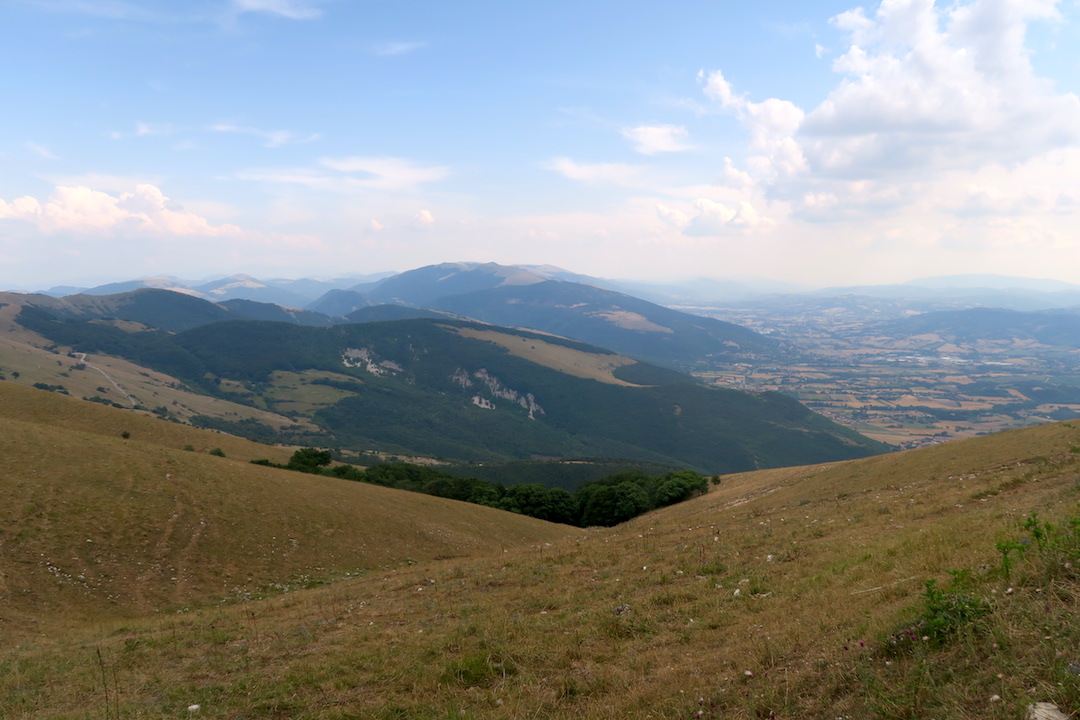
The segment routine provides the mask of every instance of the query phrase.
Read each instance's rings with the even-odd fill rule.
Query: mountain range
[[[170,280],[143,280],[98,287],[82,293],[36,303],[63,311],[72,305],[77,314],[105,304],[126,305],[128,301],[95,301],[91,298],[117,296],[133,290],[167,290],[216,303],[219,309],[203,308],[207,321],[224,319],[226,310],[235,318],[266,319],[315,325],[417,317],[457,317],[556,334],[671,367],[688,368],[704,360],[773,357],[782,351],[779,342],[730,323],[685,313],[590,283],[602,281],[550,267],[503,266],[493,263],[448,263],[421,268],[368,282],[329,289],[310,281],[263,283],[248,276],[236,276],[190,288]],[[298,289],[324,290],[315,300],[299,297]],[[117,318],[140,321],[119,306]],[[175,325],[158,327],[170,330],[185,329]]]
[[[237,311],[178,293],[146,289],[119,295],[60,299],[7,295],[8,300],[22,304],[16,319],[21,327],[75,353],[117,356],[170,377],[170,385],[292,419],[300,438],[320,438],[319,444],[477,461],[573,457],[625,458],[714,472],[864,456],[887,448],[810,412],[789,397],[774,393],[755,394],[704,386],[684,374],[558,336],[452,319],[423,319],[345,324],[322,327],[234,318]],[[289,437],[265,421],[204,417],[179,399],[156,408],[159,414],[253,437]]]

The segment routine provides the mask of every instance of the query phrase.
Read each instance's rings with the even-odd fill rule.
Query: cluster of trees
[[[585,483],[574,492],[558,487],[550,488],[538,483],[516,484],[508,486],[479,479],[458,477],[432,467],[401,462],[381,463],[365,470],[345,463],[330,467],[333,457],[332,451],[313,448],[303,448],[296,451],[286,464],[278,464],[265,459],[251,461],[257,464],[337,477],[489,506],[553,522],[581,526],[613,526],[650,510],[676,503],[707,491],[708,479],[690,470],[677,470],[654,477],[637,470],[620,472]]]

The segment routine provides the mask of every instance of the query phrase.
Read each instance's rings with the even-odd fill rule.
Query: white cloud
[[[698,198],[693,204],[697,214],[691,218],[685,227],[684,233],[689,236],[712,237],[726,234],[732,230],[753,228],[763,221],[751,203],[743,201],[733,205],[729,205],[704,198]]]
[[[721,176],[726,186],[737,188],[751,188],[754,184],[754,180],[749,174],[736,168],[733,161],[730,157],[724,157],[724,169]]]
[[[799,174],[806,170],[806,160],[803,152],[793,136],[803,122],[804,112],[797,106],[789,101],[771,98],[759,103],[750,102],[744,94],[736,94],[732,86],[719,70],[706,75],[699,73],[699,77],[705,80],[704,94],[720,103],[721,108],[735,113],[749,133],[749,147],[754,153],[746,161],[753,175],[763,180],[776,180]],[[733,169],[729,164],[726,171],[730,174]]]
[[[262,139],[265,147],[274,148],[289,144],[314,142],[319,139],[320,135],[316,133],[301,136],[289,131],[282,130],[270,131],[249,127],[238,126],[226,123],[219,123],[207,126],[207,130],[212,132],[244,134]]]
[[[684,141],[688,133],[685,127],[672,125],[660,125],[658,126],[642,126],[622,129],[622,135],[633,143],[636,152],[647,155],[652,155],[665,152],[680,152],[690,148]]]
[[[38,143],[28,142],[25,145],[27,149],[42,158],[50,160],[57,160],[60,158],[47,147]]]
[[[90,173],[78,175],[42,175],[44,179],[56,186],[93,188],[100,191],[111,192],[118,195],[127,192],[141,184],[158,185],[162,180],[153,176],[128,176]]]
[[[801,143],[815,171],[845,177],[870,177],[903,172],[963,168],[973,169],[986,162],[1019,160],[1064,145],[1080,142],[1080,100],[1073,94],[1055,94],[1049,82],[1036,76],[1023,42],[1029,21],[1056,19],[1055,2],[1044,0],[978,0],[941,9],[924,0],[885,0],[873,18],[852,11],[836,17],[834,23],[849,33],[850,47],[832,65],[845,78],[818,107],[808,114],[800,129]]]
[[[427,43],[421,42],[386,42],[371,46],[371,52],[378,56],[393,56],[404,55],[425,47]]]
[[[758,103],[736,90],[721,71],[699,74],[704,93],[722,110],[735,115],[747,132],[750,152],[742,170],[727,162],[723,180],[774,200],[791,201],[795,216],[824,222],[918,211],[927,223],[934,214],[941,221],[958,213],[1061,212],[1073,194],[1031,189],[1038,181],[1014,169],[1080,146],[1080,97],[1055,91],[1051,83],[1035,74],[1024,40],[1032,21],[1058,21],[1057,0],[968,0],[942,6],[929,0],[883,0],[872,12],[857,9],[838,14],[831,22],[847,35],[847,45],[831,65],[841,80],[822,102],[808,112],[786,100],[771,98]],[[1061,178],[1080,176],[1080,160],[1068,152]],[[726,213],[711,210],[699,226],[714,226]]]
[[[433,225],[436,221],[431,212],[427,210],[421,210],[414,216],[413,223],[414,227],[425,229]]]
[[[691,219],[686,213],[662,203],[657,203],[656,208],[657,216],[665,223],[670,226],[681,230],[690,224]]]
[[[0,199],[0,219],[19,220],[33,224],[42,232],[53,233],[68,231],[77,232],[124,231],[165,235],[195,235],[213,237],[239,236],[243,231],[232,225],[213,226],[202,217],[174,206],[155,185],[139,184],[133,191],[115,195],[81,186],[58,186],[44,203],[28,195],[8,203]]]
[[[720,70],[713,71],[707,75],[703,70],[698,73],[699,80],[705,80],[703,91],[706,96],[719,102],[723,109],[737,109],[741,107],[747,102],[744,96],[736,96],[731,86]]]
[[[8,202],[0,198],[0,222],[6,221],[27,224],[38,232],[67,239],[74,236],[91,236],[111,239],[122,238],[215,238],[261,246],[282,246],[304,248],[318,247],[321,243],[313,237],[304,235],[287,235],[246,230],[229,223],[214,224],[202,216],[177,205],[164,195],[158,187],[146,183],[136,185],[132,191],[112,194],[82,186],[57,186],[45,201],[27,195]]]
[[[642,168],[636,166],[616,163],[582,164],[567,158],[556,158],[544,164],[543,168],[557,172],[570,179],[588,183],[601,184],[612,184],[631,187],[643,185]]]
[[[278,15],[286,18],[299,20],[304,19],[313,19],[322,16],[322,11],[310,0],[233,0],[233,7],[239,12],[260,12]]]
[[[172,133],[172,128],[170,124],[166,123],[154,123],[138,122],[136,125],[135,136],[166,135]]]
[[[390,157],[346,157],[344,158],[320,158],[319,164],[327,168],[351,175],[362,175],[349,179],[350,186],[386,191],[414,191],[422,184],[441,180],[448,176],[450,169],[440,166],[419,166],[406,159]]]

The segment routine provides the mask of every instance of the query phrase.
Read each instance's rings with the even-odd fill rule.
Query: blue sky
[[[1002,273],[1080,282],[1080,2],[1076,0],[891,0],[859,6],[851,2],[527,2],[311,0],[4,0],[0,5],[0,61],[6,69],[0,123],[0,287],[26,288],[165,274],[193,278],[244,272],[263,277],[330,276],[396,270],[456,260],[549,264],[607,278],[762,276],[816,285],[890,282],[937,274]]]

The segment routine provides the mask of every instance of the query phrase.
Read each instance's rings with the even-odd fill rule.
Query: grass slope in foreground
[[[465,557],[429,560],[261,600],[127,620],[87,622],[3,651],[0,661],[0,715],[44,719],[85,717],[90,706],[102,717],[173,718],[197,704],[199,717],[350,718],[820,718],[1018,718],[1031,701],[1050,701],[1069,711],[1080,706],[1077,678],[1078,540],[1073,525],[1047,533],[1042,522],[1077,513],[1080,427],[1063,423],[863,460],[731,475],[706,495],[611,529],[497,548]],[[322,525],[294,528],[298,556],[316,549]],[[924,582],[930,578],[946,592],[926,596]],[[76,552],[85,539],[73,536],[64,551]],[[966,587],[948,588],[952,570]],[[408,532],[425,533],[429,526],[413,523]],[[1008,577],[1001,570],[1005,553],[1011,558]],[[58,590],[67,578],[48,576]]]
[[[437,557],[458,557],[486,553],[492,548],[551,541],[580,531],[486,508],[359,483],[257,466],[247,462],[254,457],[281,456],[289,451],[0,382],[0,627],[4,640],[32,637],[64,624],[79,625],[252,594]],[[181,448],[222,448],[225,458]]]

